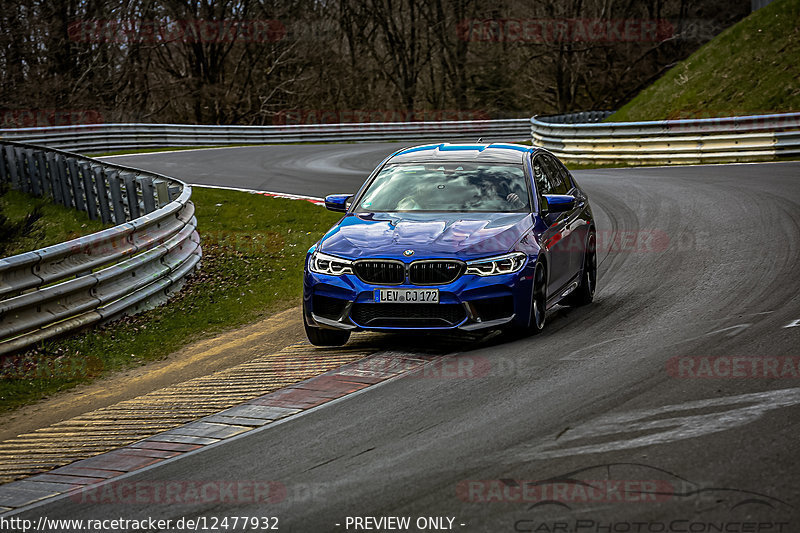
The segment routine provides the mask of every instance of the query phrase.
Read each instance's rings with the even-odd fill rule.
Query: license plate
[[[374,299],[375,303],[422,303],[439,304],[439,293],[438,289],[376,289],[374,292]]]

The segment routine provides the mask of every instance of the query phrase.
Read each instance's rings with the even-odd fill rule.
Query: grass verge
[[[297,304],[302,285],[302,268],[306,251],[340,216],[305,201],[271,198],[261,195],[222,190],[194,188],[192,196],[196,209],[204,255],[201,270],[189,279],[181,292],[167,305],[66,338],[41,344],[26,352],[4,362],[0,370],[0,412],[5,412],[112,372],[163,358],[186,344],[254,321]]]
[[[14,235],[0,236],[0,256],[5,257],[45,247],[102,230],[105,226],[100,221],[90,220],[87,213],[54,204],[48,199],[34,197],[15,190],[7,190],[0,198],[0,213],[7,218],[8,224],[18,224],[33,221],[24,230]]]
[[[607,119],[609,121],[637,121],[684,118],[700,118],[796,111],[800,111],[800,20],[800,0],[775,0],[726,30],[675,67]]]

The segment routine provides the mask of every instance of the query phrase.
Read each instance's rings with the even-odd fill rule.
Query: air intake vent
[[[347,302],[345,300],[319,295],[314,295],[312,300],[313,308],[313,313],[318,316],[329,319],[336,320],[342,315],[345,306]]]
[[[354,322],[364,327],[450,327],[458,325],[467,317],[464,307],[459,304],[382,304],[358,303],[353,305],[351,312],[351,317]]]

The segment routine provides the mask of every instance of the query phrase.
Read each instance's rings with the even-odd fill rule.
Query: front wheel
[[[594,233],[591,233],[587,241],[587,248],[584,256],[582,277],[579,286],[569,295],[565,299],[563,303],[570,306],[580,306],[590,304],[593,300],[596,286],[597,272],[596,249],[596,238]]]
[[[531,308],[531,315],[530,319],[529,332],[533,335],[540,333],[544,329],[546,317],[546,290],[547,284],[545,266],[541,263],[537,263],[535,268],[533,294]]]
[[[342,330],[325,329],[309,325],[306,320],[305,308],[303,311],[303,321],[306,335],[310,343],[316,346],[342,346],[348,342],[350,335],[350,331]]]

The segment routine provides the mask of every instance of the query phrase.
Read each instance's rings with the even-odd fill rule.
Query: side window
[[[555,163],[557,166],[564,182],[566,185],[568,193],[577,186],[574,180],[569,172],[566,168],[561,162],[556,160]]]
[[[545,166],[547,175],[551,183],[550,194],[567,194],[571,188],[571,184],[568,183],[568,177],[565,171],[563,172],[557,162],[546,156],[541,156]]]
[[[551,194],[551,183],[548,177],[548,171],[543,164],[543,159],[540,155],[533,159],[532,165],[534,173],[534,178],[536,185],[538,195]]]

